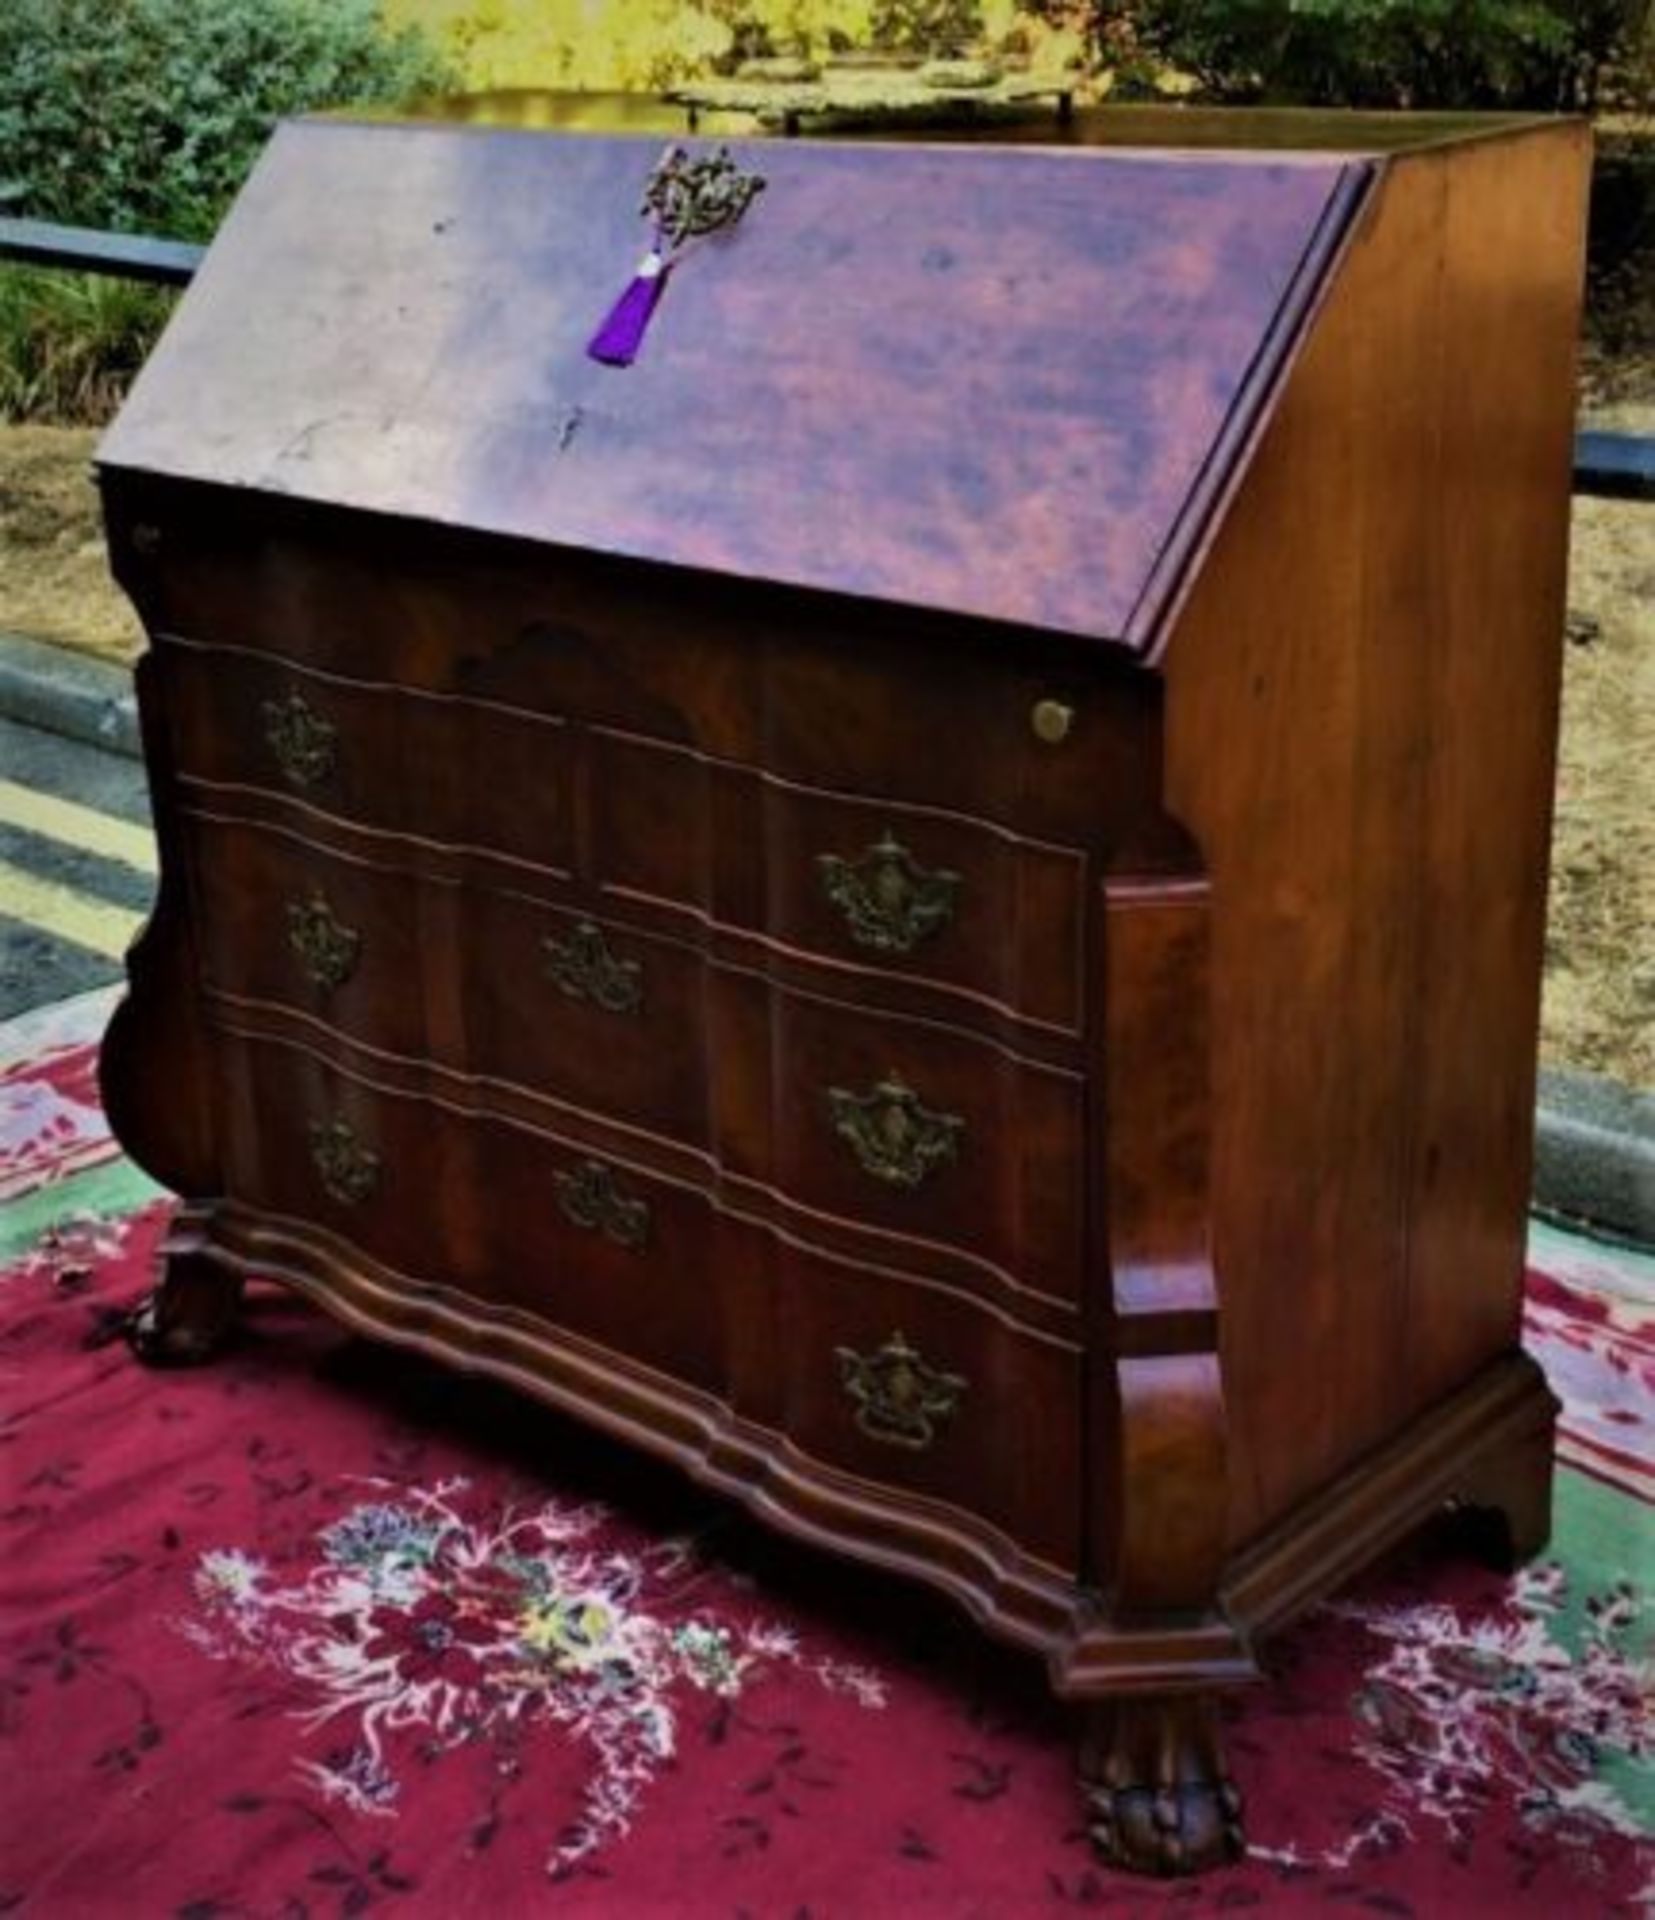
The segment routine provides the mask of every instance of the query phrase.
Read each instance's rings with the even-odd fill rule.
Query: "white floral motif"
[[[1388,1797],[1342,1844],[1321,1856],[1322,1865],[1343,1868],[1372,1851],[1387,1852],[1414,1838],[1419,1823],[1434,1823],[1454,1842],[1470,1842],[1481,1816],[1502,1790],[1513,1793],[1524,1824],[1588,1866],[1604,1830],[1639,1840],[1645,1835],[1638,1813],[1597,1770],[1608,1759],[1634,1778],[1655,1768],[1655,1723],[1649,1714],[1655,1669],[1637,1643],[1641,1624],[1638,1597],[1628,1583],[1588,1599],[1576,1653],[1549,1629],[1569,1598],[1566,1570],[1553,1561],[1534,1566],[1514,1580],[1509,1603],[1497,1613],[1465,1615],[1453,1605],[1334,1605],[1327,1613],[1359,1624],[1386,1644],[1385,1655],[1368,1670],[1354,1706],[1356,1753],[1386,1780]],[[1299,1866],[1310,1863],[1300,1850],[1253,1847],[1254,1856]]]
[[[244,1602],[251,1596],[267,1570],[262,1561],[237,1549],[210,1550],[201,1556],[196,1577],[197,1590],[200,1597],[210,1603],[222,1600]]]
[[[770,1670],[788,1665],[872,1709],[885,1704],[883,1681],[863,1668],[805,1655],[789,1629],[650,1610],[668,1580],[694,1568],[693,1549],[681,1540],[635,1556],[594,1545],[606,1513],[552,1503],[480,1516],[461,1502],[466,1483],[452,1480],[427,1489],[388,1491],[355,1507],[317,1536],[321,1559],[297,1582],[283,1586],[265,1563],[234,1548],[203,1553],[195,1577],[203,1618],[182,1623],[187,1637],[215,1657],[253,1657],[309,1684],[316,1699],[303,1715],[311,1730],[349,1728],[346,1743],[298,1766],[312,1788],[359,1813],[392,1816],[399,1796],[390,1737],[416,1728],[437,1751],[539,1722],[560,1726],[596,1758],[580,1817],[560,1834],[547,1868],[559,1873],[629,1829],[644,1790],[676,1749],[676,1695],[684,1690],[733,1700]]]

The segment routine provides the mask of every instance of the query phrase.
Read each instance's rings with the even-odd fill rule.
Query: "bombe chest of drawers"
[[[1350,121],[1292,142],[1295,121],[1083,113],[1055,145],[686,140],[313,122],[279,130],[99,455],[113,561],[152,638],[139,678],[163,879],[102,1058],[108,1113],[131,1154],[181,1198],[138,1344],[154,1358],[201,1357],[228,1327],[244,1275],[282,1280],[361,1329],[503,1378],[672,1461],[803,1538],[944,1588],[992,1632],[1040,1652],[1082,1720],[1080,1773],[1099,1849],[1126,1867],[1200,1868],[1240,1845],[1240,1797],[1220,1757],[1214,1695],[1257,1675],[1256,1642],[1449,1500],[1503,1511],[1518,1552],[1545,1538],[1553,1402],[1517,1335],[1562,610],[1585,141],[1573,125]]]

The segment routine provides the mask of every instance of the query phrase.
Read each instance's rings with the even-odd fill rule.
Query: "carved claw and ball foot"
[[[198,1252],[174,1251],[165,1257],[161,1277],[153,1293],[132,1313],[126,1328],[128,1342],[139,1359],[151,1366],[182,1366],[200,1364],[212,1358],[223,1347],[236,1325],[242,1290],[240,1278]]]
[[[1214,1699],[1204,1694],[1108,1700],[1090,1707],[1081,1751],[1080,1778],[1092,1841],[1102,1861],[1121,1870],[1163,1876],[1195,1873],[1239,1859],[1244,1849],[1241,1796],[1225,1770]]]

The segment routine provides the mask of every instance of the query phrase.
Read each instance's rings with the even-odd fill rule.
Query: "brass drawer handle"
[[[582,919],[565,940],[546,935],[542,942],[548,974],[562,993],[573,1000],[589,1002],[607,1012],[622,1014],[636,1013],[642,1008],[642,964],[633,960],[618,959],[612,954],[598,925]]]
[[[284,776],[296,787],[306,788],[319,784],[333,773],[337,758],[337,727],[309,704],[297,690],[290,690],[283,698],[264,701],[262,709],[265,737]]]
[[[381,1168],[380,1155],[364,1143],[352,1127],[345,1121],[336,1118],[329,1120],[313,1120],[308,1124],[311,1156],[324,1187],[331,1196],[343,1204],[356,1205],[368,1199],[378,1187]]]
[[[862,1169],[884,1184],[904,1189],[916,1189],[927,1177],[955,1161],[966,1124],[962,1117],[930,1109],[893,1073],[863,1096],[838,1087],[825,1090],[832,1129],[849,1145]]]
[[[652,1213],[646,1200],[622,1194],[616,1184],[613,1168],[598,1159],[587,1159],[574,1168],[558,1172],[554,1179],[559,1205],[566,1218],[583,1230],[600,1232],[623,1247],[638,1249],[648,1241]]]
[[[888,831],[853,861],[831,854],[818,855],[817,868],[825,895],[841,912],[853,943],[877,952],[905,954],[942,929],[951,919],[962,878],[952,871],[925,869]]]
[[[835,1348],[842,1386],[855,1407],[856,1424],[871,1440],[921,1451],[932,1445],[939,1426],[951,1420],[969,1383],[964,1377],[934,1368],[897,1331],[879,1348],[866,1356],[846,1347]]]
[[[311,981],[327,991],[337,987],[350,978],[358,962],[362,935],[338,919],[321,890],[313,888],[306,898],[289,901],[286,908],[287,943]]]

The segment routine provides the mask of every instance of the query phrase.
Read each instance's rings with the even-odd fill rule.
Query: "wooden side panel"
[[[1416,1114],[1409,1150],[1410,1250],[1405,1322],[1410,1381],[1421,1400],[1447,1393],[1491,1348],[1517,1341],[1531,1163],[1536,1059],[1564,622],[1582,229],[1588,150],[1583,131],[1462,152],[1453,162],[1445,215],[1447,316],[1441,381],[1449,423],[1438,457],[1442,645],[1431,649],[1418,1027],[1414,1050]]]
[[[1242,1541],[1514,1341],[1531,1145],[1532,1091],[1569,476],[1568,433],[1586,149],[1584,130],[1566,126],[1394,162],[1377,188],[1262,447],[1172,638],[1167,664],[1167,804],[1202,844],[1213,886],[1215,1248],[1232,1437],[1232,1541]]]
[[[136,683],[154,821],[161,852],[160,881],[154,907],[126,956],[128,992],[115,1010],[100,1051],[99,1082],[103,1111],[126,1152],[153,1178],[189,1201],[206,1200],[221,1191],[222,1169],[210,1070],[210,1039],[192,986],[198,974],[198,943],[182,846],[178,784],[164,751],[164,718],[153,653],[138,661]]]

